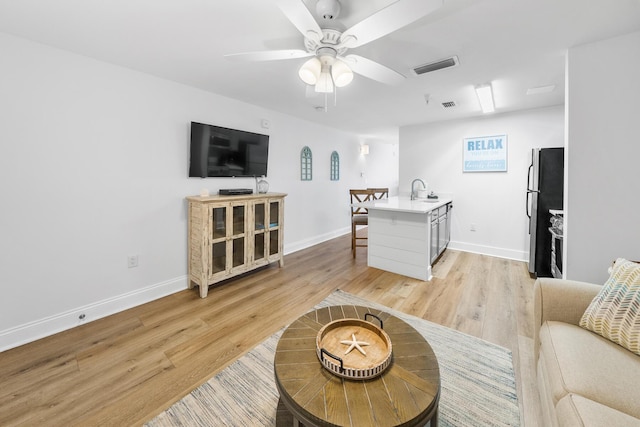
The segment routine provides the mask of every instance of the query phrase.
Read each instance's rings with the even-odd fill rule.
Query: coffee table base
[[[292,426],[297,427],[312,427],[301,423],[294,417],[284,404],[281,399],[279,399],[277,408],[276,417],[276,427],[288,427]],[[434,427],[438,427],[438,411],[436,407],[435,413],[431,417],[430,421],[428,421],[424,426]]]

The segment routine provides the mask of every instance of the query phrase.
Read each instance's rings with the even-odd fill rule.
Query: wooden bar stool
[[[357,247],[367,247],[366,243],[362,244],[358,244],[358,241],[367,241],[367,237],[358,236],[357,231],[359,227],[368,226],[368,211],[364,208],[354,206],[354,204],[372,200],[376,200],[388,197],[388,188],[368,188],[366,189],[350,189],[351,207],[351,219],[352,241],[352,255],[355,259]]]

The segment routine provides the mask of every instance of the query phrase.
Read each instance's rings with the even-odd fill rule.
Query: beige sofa
[[[599,285],[566,280],[541,278],[536,281],[534,291],[534,355],[537,366],[537,379],[543,414],[542,426],[640,426],[640,356],[598,335],[578,326],[582,315],[600,289]]]

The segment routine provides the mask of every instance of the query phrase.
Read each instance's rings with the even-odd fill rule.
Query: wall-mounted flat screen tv
[[[253,177],[267,175],[269,136],[245,131],[232,129],[194,122],[191,121],[189,177]]]

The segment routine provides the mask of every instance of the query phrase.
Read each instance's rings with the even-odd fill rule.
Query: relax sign
[[[463,142],[463,172],[493,172],[497,171],[502,172],[507,171],[507,135],[497,135],[495,136],[465,138]]]

